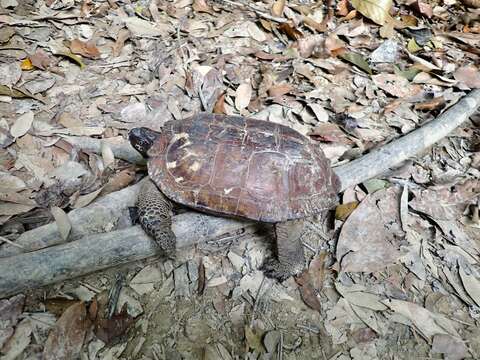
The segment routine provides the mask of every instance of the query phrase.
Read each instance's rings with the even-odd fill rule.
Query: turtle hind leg
[[[142,186],[139,193],[136,204],[138,211],[138,218],[141,225],[145,232],[153,238],[165,256],[169,257],[173,257],[175,252],[176,238],[171,228],[172,222],[172,203],[162,194],[151,180],[147,180]]]
[[[305,265],[303,246],[301,242],[301,237],[303,233],[304,225],[303,220],[293,220],[275,224],[276,245],[275,252],[276,257],[267,258],[261,268],[267,277],[274,278],[280,281],[286,280],[287,278],[300,272],[304,269]]]

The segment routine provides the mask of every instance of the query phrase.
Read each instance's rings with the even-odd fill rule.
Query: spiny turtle
[[[129,133],[129,139],[133,147],[148,159],[148,172],[150,179],[142,187],[136,204],[140,222],[145,231],[155,239],[161,249],[168,255],[175,251],[175,236],[171,229],[172,202],[215,215],[244,218],[274,224],[276,240],[276,257],[269,258],[262,267],[266,275],[282,280],[301,271],[305,264],[303,249],[300,239],[304,231],[303,219],[335,206],[340,183],[321,149],[295,130],[280,124],[237,116],[228,116],[202,113],[185,120],[165,122],[160,133],[146,128],[134,128]]]

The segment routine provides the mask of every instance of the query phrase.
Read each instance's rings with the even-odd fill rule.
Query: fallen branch
[[[0,259],[0,298],[7,297],[22,292],[55,283],[64,280],[84,275],[118,265],[151,257],[158,254],[158,249],[154,243],[138,225],[121,230],[87,236],[80,240],[39,250]],[[246,226],[246,223],[229,219],[194,213],[186,213],[173,217],[173,230],[177,237],[177,248],[183,248],[199,243],[214,239],[226,233],[233,233]]]
[[[387,170],[391,168],[399,165],[404,161],[427,149],[435,143],[445,137],[452,131],[462,124],[477,110],[480,105],[480,89],[472,91],[466,96],[435,119],[408,134],[374,150],[372,152],[346,164],[335,168],[336,174],[340,177],[343,191],[351,186],[361,183],[366,180],[379,176]]]
[[[97,233],[107,232],[117,228],[118,220],[123,216],[128,216],[128,207],[134,206],[135,201],[140,185],[140,183],[107,195],[90,205],[84,208],[80,208],[69,212],[68,215],[72,228],[69,237],[70,241],[79,239],[81,237]],[[56,223],[54,222],[26,232],[22,234],[16,241],[23,249],[7,244],[0,247],[0,258],[17,254],[27,251],[32,251],[60,244],[65,242],[60,235]]]
[[[109,195],[86,208],[73,211],[69,214],[74,236],[83,234],[86,238],[66,244],[0,259],[0,297],[10,295],[23,290],[52,283],[137,259],[154,255],[155,250],[150,239],[135,227],[99,235],[93,233],[101,231],[109,231],[100,225],[111,224],[112,220],[119,219],[128,206],[133,205],[138,189],[134,186]],[[480,90],[474,90],[468,95],[436,119],[407,135],[359,159],[334,169],[342,181],[342,189],[380,175],[385,171],[430,146],[460,125],[480,106]],[[252,223],[191,212],[174,217],[175,231],[180,246],[187,246],[197,242],[215,238],[221,235],[248,226]],[[30,250],[59,243],[60,239],[55,223],[24,233],[21,238],[21,245]],[[139,159],[138,154],[127,144],[111,147],[116,157]],[[89,150],[100,152],[101,140],[96,146],[90,145]],[[20,250],[15,247],[2,254],[18,254]],[[82,147],[83,138],[76,138],[76,145]],[[100,244],[102,249],[95,251],[94,243]],[[73,268],[71,263],[79,263],[79,267]],[[63,257],[68,260],[57,259]],[[36,264],[37,268],[31,267]]]

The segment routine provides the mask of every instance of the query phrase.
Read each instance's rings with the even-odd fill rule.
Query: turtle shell
[[[329,160],[325,156],[319,146],[312,144],[307,138],[291,128],[275,123],[236,116],[226,116],[203,113],[181,121],[170,121],[165,124],[159,137],[148,151],[148,163],[149,175],[163,193],[173,201],[205,212],[245,218],[266,222],[277,222],[309,216],[330,208],[336,203],[340,184],[338,178],[331,169]]]

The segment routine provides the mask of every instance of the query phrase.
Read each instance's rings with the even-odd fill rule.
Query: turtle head
[[[130,130],[129,135],[129,140],[132,146],[146,158],[148,151],[156,140],[160,135],[160,133],[145,127],[137,127],[139,128],[134,128]]]

